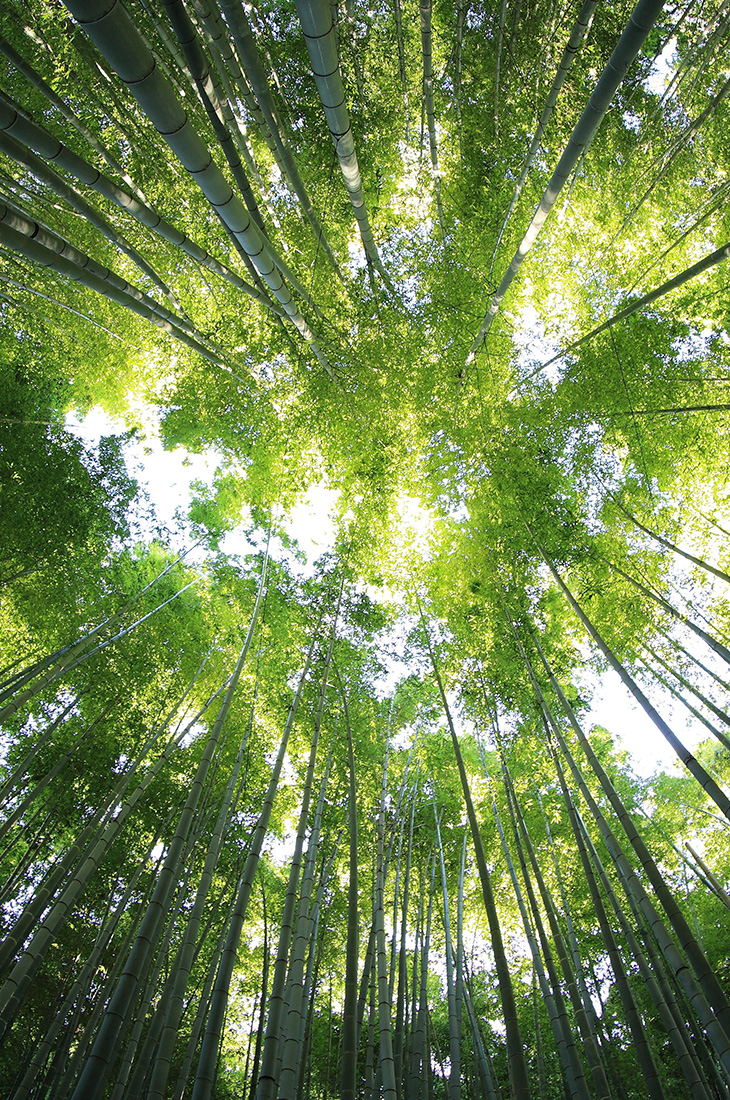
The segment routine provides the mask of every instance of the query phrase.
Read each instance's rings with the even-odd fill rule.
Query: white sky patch
[[[610,732],[630,755],[633,768],[640,775],[647,778],[659,769],[674,771],[681,775],[687,772],[668,743],[612,669],[601,672],[600,679],[592,669],[576,679],[576,685],[592,695],[591,706],[581,723],[587,732],[595,725],[600,725]],[[639,684],[644,693],[651,696],[650,700],[675,734],[692,752],[700,742],[712,735],[702,724],[692,722],[687,712],[658,685],[655,690],[647,689],[646,685]]]
[[[643,82],[644,89],[649,93],[661,96],[669,83],[677,67],[677,39],[671,38],[653,64],[649,74]]]
[[[356,226],[355,232],[348,242],[348,252],[350,273],[354,276],[357,272],[366,268],[367,263],[365,251],[363,247],[359,231]]]
[[[310,563],[334,548],[337,532],[335,512],[341,493],[339,489],[331,489],[324,480],[310,487],[306,496],[292,510],[290,514],[284,521],[288,534],[295,539]]]
[[[430,217],[432,198],[429,187],[424,187],[419,179],[420,161],[418,153],[401,141],[399,147],[403,164],[403,170],[400,182],[391,205],[398,211],[400,218],[404,216],[423,226],[429,237],[433,223]]]
[[[629,111],[624,111],[622,117],[624,124],[626,128],[636,133],[639,133],[641,126],[641,120],[639,116]]]
[[[173,532],[181,530],[177,513],[186,514],[190,499],[192,481],[200,481],[211,485],[220,457],[215,451],[199,454],[192,453],[181,447],[165,452],[160,441],[158,423],[148,420],[141,438],[127,445],[125,452],[129,473],[137,479],[148,493],[154,505],[157,520]],[[113,417],[97,405],[81,422],[73,415],[66,416],[66,428],[87,442],[97,447],[101,436],[125,433],[129,426],[119,418]]]
[[[545,335],[544,325],[533,306],[528,303],[514,320],[514,329],[513,342],[517,350],[516,365],[519,376],[523,379],[542,364],[547,362],[560,352],[560,346]],[[541,373],[554,385],[558,382],[560,374],[560,359]]]

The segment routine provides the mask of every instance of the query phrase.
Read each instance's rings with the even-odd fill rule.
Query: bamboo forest
[[[0,1100],[730,1100],[730,6],[722,0],[387,0],[1,0],[0,38]]]

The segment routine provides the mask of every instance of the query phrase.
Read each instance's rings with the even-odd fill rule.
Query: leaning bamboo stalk
[[[687,1035],[686,1021],[682,1020],[663,988],[665,982],[658,980],[662,966],[657,956],[651,962],[642,948],[610,882],[604,866],[577,810],[573,807],[572,814],[575,819],[575,834],[581,848],[589,853],[598,874],[605,893],[611,904],[632,956],[636,960],[646,987],[668,1036],[691,1093],[695,1100],[706,1100],[708,1093],[707,1086],[698,1070],[697,1059]],[[647,1058],[648,1041],[639,1017],[639,1022],[632,1027],[633,1036],[641,1035],[641,1041],[637,1046],[637,1055]],[[656,1084],[644,1069],[644,1075],[651,1092],[663,1096]],[[614,939],[612,966],[622,966],[619,949]],[[653,1057],[651,1063],[656,1073]],[[593,878],[592,867],[589,874]],[[641,914],[637,908],[635,915]],[[633,1021],[627,1017],[631,1026]]]
[[[264,240],[257,226],[220,171],[138,33],[121,0],[117,0],[100,19],[93,0],[70,0],[67,5],[79,23],[112,66],[171,150],[193,177],[203,193],[255,264],[262,278],[323,367],[334,378],[332,370],[314,335],[299,311],[277,268],[268,257]]]
[[[155,577],[138,592],[128,599],[120,611],[105,619],[74,642],[68,644],[45,656],[5,681],[0,692],[0,702],[14,695],[18,689],[49,668],[52,670],[43,682],[44,687],[55,677],[54,666],[64,668],[82,652],[85,646],[105,631],[118,624],[134,604],[173,569],[185,556],[189,551],[185,551],[162,569]],[[152,612],[125,630],[127,632],[147,619]],[[9,715],[3,709],[0,713],[0,722]],[[169,600],[159,605],[155,610],[161,610]],[[32,696],[33,692],[29,695],[24,697],[23,702]],[[124,635],[124,631],[117,635],[118,639]],[[99,651],[97,646],[91,653]]]
[[[0,151],[29,170],[34,176],[49,187],[92,225],[101,232],[103,236],[128,256],[141,272],[151,280],[162,294],[172,301],[175,308],[180,309],[179,303],[167,285],[148,262],[144,258],[107,220],[72,187],[64,182],[60,176],[29,149],[6,133],[0,131]]]
[[[187,919],[184,935],[175,957],[171,970],[171,979],[168,989],[164,991],[165,1005],[156,1052],[152,1061],[150,1081],[147,1090],[147,1100],[153,1100],[164,1095],[184,1007],[184,997],[188,986],[195,953],[197,939],[214,872],[223,846],[225,828],[228,824],[232,801],[247,744],[253,718],[253,713],[247,724],[225,792],[214,828],[210,837],[202,873],[197,886],[193,907]]]
[[[685,846],[712,886],[715,894],[722,902],[726,908],[730,909],[730,895],[694,848],[689,841],[685,841]]]
[[[429,139],[429,147],[438,221],[442,239],[446,236],[446,232],[441,195],[441,170],[439,164],[436,131],[433,84],[432,47],[432,31],[431,24],[432,0],[419,0],[420,23],[423,65],[423,94]]]
[[[544,908],[577,1023],[590,1069],[595,1095],[603,1100],[610,1100],[611,1093],[598,1047],[579,993],[574,972],[570,962],[552,898],[547,888],[524,818],[519,809],[513,784],[503,756],[502,763],[508,795],[512,798],[515,809],[515,818],[518,823],[524,847]]]
[[[40,964],[50,943],[50,934],[66,916],[69,906],[88,879],[90,870],[96,868],[95,855],[106,851],[110,838],[115,835],[125,818],[123,811],[115,817],[111,816],[134,776],[131,768],[126,774],[122,775],[95,814],[51,868],[15,922],[7,932],[0,947],[0,972],[9,966],[29,935],[38,926],[22,957],[16,964],[0,990],[0,1017],[7,1026],[12,1023],[15,1011],[26,992],[33,974]],[[49,912],[45,912],[64,881],[75,870],[71,882]],[[135,762],[135,767],[143,758],[141,753]]]
[[[220,957],[225,945],[229,924],[235,909],[236,896],[234,893],[230,900],[223,929],[220,934],[198,998],[187,1045],[173,1093],[173,1100],[181,1100],[185,1094],[195,1055],[210,1009],[213,990]]]
[[[47,841],[52,827],[60,819],[54,808],[49,810],[44,806],[40,806],[24,824],[23,828],[6,846],[0,855],[0,862],[5,862],[6,857],[16,844],[22,842],[25,849],[23,856],[15,862],[13,869],[0,890],[0,905],[4,905],[17,894],[18,885],[26,879],[29,869],[39,856],[44,846],[48,849]]]
[[[563,350],[520,380],[520,386],[556,362],[615,325],[701,274],[724,261],[730,256],[730,243],[726,243],[651,291],[635,299],[628,305],[578,339],[569,344]]]
[[[686,149],[690,141],[699,131],[704,124],[715,112],[720,103],[730,94],[730,77],[713,96],[705,109],[689,124],[665,153],[657,156],[643,173],[645,179],[659,162],[661,163],[644,192],[636,201],[616,232],[603,248],[597,259],[601,260],[630,225],[652,192],[666,177],[674,161],[680,153]]]
[[[0,36],[0,50],[24,77],[48,99],[64,118],[102,157],[110,168],[121,177],[141,202],[146,201],[143,194],[109,151],[85,125],[82,121],[69,107],[62,98],[58,96],[48,84],[13,48],[4,37]]]
[[[314,209],[290,149],[282,136],[268,82],[244,8],[230,0],[220,0],[220,6],[225,16],[230,33],[242,62],[259,106],[264,116],[269,131],[277,148],[281,163],[294,192],[299,200],[317,240],[338,277],[342,280],[339,266],[323,230],[321,223]]]
[[[342,1063],[340,1083],[340,1100],[355,1100],[357,1081],[358,1032],[357,1027],[357,982],[359,947],[358,845],[357,793],[352,729],[346,691],[336,664],[335,671],[342,698],[347,740],[348,764],[348,877],[348,917],[346,946],[345,995],[343,1014]]]
[[[104,629],[117,622],[121,617],[123,612],[101,624],[77,643],[63,651],[63,657],[24,692],[0,710],[0,722],[15,713],[31,698],[40,693],[45,687],[69,673],[103,649],[124,637],[149,618],[164,608],[189,588],[199,582],[197,578],[177,592],[167,600],[160,604],[128,627],[124,628],[84,653],[84,645]]]
[[[163,0],[175,32],[183,49],[188,66],[216,137],[245,204],[261,233],[266,253],[301,298],[308,301],[309,295],[287,263],[272,247],[254,194],[237,150],[240,143],[235,142],[223,113],[223,103],[225,98],[213,80],[211,70],[203,53],[194,27],[181,0]],[[237,124],[233,115],[229,112],[233,128],[237,131]]]
[[[648,644],[644,644],[642,648],[680,683],[682,687],[689,691],[709,710],[726,725],[730,725],[730,716],[715,704],[701,691]],[[725,747],[730,749],[730,741],[724,733],[714,730],[715,734]],[[680,697],[678,691],[676,694]]]
[[[445,953],[449,1038],[449,1058],[450,1066],[448,1082],[448,1100],[460,1100],[461,1090],[461,1065],[460,1022],[457,1017],[452,938],[451,931],[451,917],[443,846],[438,815],[435,802],[433,808],[436,832],[437,850],[441,875]]]
[[[92,734],[101,721],[106,717],[113,708],[113,704],[109,704],[95,720],[74,741],[72,745],[45,774],[25,797],[17,805],[12,812],[0,826],[0,842],[5,837],[15,823],[21,818],[28,808],[51,784],[56,777]]]
[[[54,1100],[66,1100],[77,1079],[91,1045],[107,1001],[115,986],[123,967],[126,956],[135,938],[147,904],[152,895],[159,870],[165,857],[161,853],[150,873],[149,879],[137,905],[132,907],[132,920],[125,936],[114,955],[112,964],[100,983],[95,1001],[81,1031],[71,1030],[80,1013],[80,1006],[71,1021],[71,1025],[67,1030],[67,1037],[58,1060],[54,1058],[48,1092]],[[158,829],[157,840],[166,834],[168,827],[181,807],[176,805],[162,827]]]
[[[222,848],[232,800],[253,720],[253,711],[243,736],[209,843],[193,906],[187,921],[185,932],[173,966],[174,979],[169,992],[169,997],[148,1091],[148,1100],[163,1097],[184,1005],[183,1001],[192,968],[196,941],[213,876]],[[237,679],[247,656],[257,623],[265,587],[268,564],[268,542],[267,544],[256,597],[247,634],[233,676]]]
[[[695,778],[705,792],[730,821],[730,800],[695,757],[682,743],[647,698],[582,609],[546,554],[538,544],[541,554],[562,593],[593,641],[625,685],[689,771]],[[663,604],[667,602],[656,596]]]
[[[27,1100],[59,1037],[65,1030],[71,1035],[76,1035],[75,1019],[88,994],[92,979],[109,944],[118,928],[120,916],[129,913],[129,903],[138,886],[139,880],[151,858],[153,850],[163,834],[164,824],[154,836],[143,859],[128,883],[113,911],[101,925],[92,951],[65,997],[42,1041],[36,1047],[21,1081],[12,1095],[11,1100]],[[53,1061],[57,1065],[60,1051],[56,1050]]]
[[[20,115],[11,100],[0,100],[0,130],[12,135],[15,139],[101,195],[167,242],[175,246],[196,262],[224,279],[280,316],[285,316],[284,310],[264,293],[244,280],[224,264],[216,260],[205,250],[165,219],[153,208],[116,184],[112,180],[71,150],[40,126]]]
[[[114,1086],[109,1100],[121,1100],[127,1094],[127,1086],[135,1061],[143,1031],[152,1021],[148,1018],[153,998],[159,991],[163,967],[168,966],[171,941],[186,896],[192,868],[189,859],[198,838],[194,835],[189,839],[181,865],[181,872],[165,917],[165,923],[155,958],[150,960],[151,964],[149,976],[143,977],[144,983],[141,999],[135,1010],[136,1017],[131,1026],[126,1028],[129,1033],[126,1044],[114,1074]]]
[[[314,774],[320,729],[321,709],[316,717],[310,749],[310,756],[304,783],[294,850],[290,864],[289,876],[280,925],[268,1011],[262,1059],[256,1087],[255,1100],[276,1100],[277,1095],[284,1100],[291,1100],[295,1081],[294,1066],[287,1066],[286,1082],[282,1087],[279,1078],[287,1034],[288,1014],[285,1020],[285,1010],[291,1009],[291,1002],[287,994],[286,982],[291,943],[294,933],[294,918]],[[325,671],[319,699],[324,700],[326,683]],[[297,1019],[295,1029],[298,1040],[299,1028]]]
[[[419,1100],[421,1093],[421,1081],[428,1081],[430,1068],[426,1061],[427,997],[428,962],[433,909],[436,856],[434,851],[431,862],[430,888],[428,892],[428,907],[424,923],[423,918],[423,901],[426,891],[421,891],[421,934],[420,951],[417,937],[414,946],[414,995],[413,1008],[414,1020],[412,1035],[409,1082],[406,1093],[407,1100]],[[422,882],[426,879],[424,866]]]
[[[289,739],[309,671],[317,637],[313,635],[294,697],[290,706],[269,783],[241,877],[223,948],[218,959],[216,974],[192,1092],[192,1100],[209,1100],[214,1085],[219,1046],[236,955],[264,839],[266,835]]]
[[[562,188],[576,164],[583,150],[593,139],[609,107],[611,100],[663,7],[663,0],[639,0],[621,37],[598,81],[562,155],[526,232],[492,299],[466,360],[467,366],[474,360],[510,286],[547,219]]]
[[[640,881],[631,868],[618,842],[590,793],[566,743],[551,720],[551,725],[561,750],[595,819],[603,840],[616,867],[636,919],[646,921],[657,941],[664,959],[685,991],[694,1011],[702,1022],[727,1072],[728,1060],[721,1052],[726,1045],[718,1020],[714,1017],[708,1001],[688,970],[685,961],[676,948]],[[650,985],[649,990],[665,1025],[687,1080],[696,1096],[700,1087],[696,1083],[696,1075],[687,1059],[692,1057],[683,1038],[684,1024],[669,1013],[665,994],[658,992]],[[644,972],[654,978],[658,977],[654,966]],[[627,925],[623,930],[631,942],[630,929]],[[637,943],[636,959],[640,960],[642,953]],[[591,847],[590,838],[584,829],[586,844]]]
[[[550,709],[546,711],[554,734],[600,830],[605,843],[624,880],[655,933],[663,954],[672,968],[709,1036],[726,1071],[730,1072],[730,1006],[710,966],[646,846],[638,833],[623,803],[597,758],[543,653],[537,638],[532,636],[551,684],[591,766],[618,817],[660,903],[664,909],[690,964],[689,968],[669,936],[660,917],[642,884],[630,866],[622,849],[591,795],[556,722],[552,719]]]
[[[465,1001],[473,1040],[476,1050],[478,1071],[484,1094],[488,1100],[501,1100],[496,1087],[494,1076],[491,1070],[481,1034],[475,1011],[472,1004],[471,995],[468,987],[468,983],[464,983]]]
[[[553,867],[561,899],[562,911],[565,919],[568,935],[568,943],[574,976],[580,992],[580,997],[593,1040],[597,1043],[600,1026],[590,995],[586,981],[586,967],[582,958],[572,914],[567,890],[553,838],[549,820],[538,791],[538,799],[540,803],[543,821],[550,850]]]
[[[217,5],[210,0],[194,0],[196,14],[204,32],[210,50],[215,62],[222,83],[230,89],[227,93],[231,109],[239,98],[243,103],[258,132],[265,142],[283,181],[287,182],[287,173],[280,156],[279,149],[271,133],[267,121],[244,73],[238,55],[234,50],[229,29],[224,23]],[[260,177],[259,187],[262,193],[266,190]],[[294,190],[290,188],[291,193],[294,198]]]
[[[284,1000],[286,1009],[286,1019],[281,1028],[281,1050],[278,1091],[280,1100],[296,1100],[300,1074],[302,1049],[306,1024],[305,1011],[307,985],[304,971],[307,948],[311,951],[307,962],[312,963],[313,937],[318,926],[319,904],[340,842],[336,841],[327,866],[322,869],[323,880],[316,896],[312,899],[315,876],[315,862],[320,843],[321,823],[332,764],[334,740],[331,745],[320,789],[309,841],[301,887]]]
[[[394,1063],[397,1085],[401,1095],[405,1087],[406,1079],[408,1019],[407,1007],[408,987],[408,961],[407,938],[410,885],[413,851],[413,836],[416,802],[417,780],[411,793],[408,838],[401,907],[399,965],[394,1048]]]
[[[576,1100],[588,1100],[590,1093],[573,1034],[552,953],[547,939],[526,863],[517,825],[517,811],[508,793],[508,807],[514,840],[532,916],[530,919],[496,804],[492,795],[492,809],[506,862],[532,957],[533,967],[536,973],[552,1030],[561,1065],[570,1096]]]
[[[679,701],[692,715],[698,719],[725,748],[730,749],[730,739],[723,731],[719,729],[699,710],[689,702],[676,685],[660,673],[646,657],[639,656],[639,660],[655,681],[665,687],[675,699]],[[714,711],[719,710],[699,690],[687,682],[682,683],[683,678],[677,673],[657,654],[652,652],[649,646],[642,646],[646,651],[651,654],[658,663],[666,668],[674,678],[679,680],[681,685],[687,688],[707,706]]]
[[[355,216],[367,258],[380,274],[391,293],[395,293],[395,289],[382,264],[374,238],[368,214],[349,115],[345,104],[346,94],[340,71],[336,39],[329,0],[296,0],[297,12],[305,39],[313,73],[348,194]]]
[[[617,573],[637,590],[660,607],[675,619],[681,622],[689,629],[704,641],[726,664],[730,665],[730,649],[713,636],[693,622],[688,616],[680,611],[668,600],[648,586],[643,584],[612,561],[602,558],[605,563],[612,570]]]
[[[73,1100],[93,1100],[101,1094],[111,1069],[129,1008],[136,995],[158,937],[175,883],[180,874],[182,857],[195,812],[205,785],[213,755],[217,747],[238,677],[234,671],[216,720],[210,732],[187,798],[149,903],[122,973],[107,1007],[95,1040],[73,1094]],[[241,661],[235,670],[240,673]]]
[[[379,1050],[378,1068],[382,1083],[382,1094],[385,1100],[396,1100],[397,1094],[394,1068],[392,1042],[391,1004],[388,979],[384,921],[385,917],[385,906],[384,899],[386,870],[384,864],[384,837],[387,782],[388,744],[386,740],[382,777],[379,810],[376,827],[377,833],[374,914],[375,944],[375,972],[377,985]]]
[[[564,82],[570,68],[590,27],[599,0],[584,0],[573,26],[547,97],[520,175],[514,189],[510,204],[499,231],[493,251],[490,266],[490,273],[493,269],[496,255],[503,236],[523,189]]]
[[[45,731],[40,736],[34,731],[31,747],[12,770],[0,788],[0,807],[4,807],[6,802],[21,784],[20,782],[26,775],[31,763],[50,741],[58,727],[63,724],[70,713],[78,704],[83,695],[87,694],[87,689],[77,693],[71,700],[48,725]]]
[[[472,800],[469,782],[442,680],[429,640],[427,635],[426,640],[433,670],[450,733],[466,807],[489,926],[498,978],[499,991],[503,1009],[507,1041],[509,1073],[515,1100],[529,1100],[530,1092],[529,1079],[517,1015],[514,993],[501,930],[477,819]]]
[[[29,235],[8,224],[17,222],[17,218],[11,217],[5,204],[0,205],[0,243],[40,267],[50,269],[123,306],[156,326],[203,357],[217,367],[236,377],[239,382],[246,383],[218,355],[200,342],[197,338],[180,328],[176,321],[163,317],[145,301],[114,286],[106,278],[71,261],[35,240]]]
[[[717,567],[710,564],[699,557],[683,550],[665,536],[649,528],[619,502],[613,495],[609,493],[611,501],[619,510],[628,519],[638,528],[661,545],[707,572],[730,584],[730,575]]]
[[[41,223],[28,218],[19,207],[8,204],[0,204],[0,220],[11,229],[26,236],[69,263],[107,284],[109,288],[107,295],[120,304],[126,304],[126,299],[131,298],[146,309],[141,315],[157,314],[163,322],[167,322],[174,330],[181,329],[189,336],[203,339],[189,320],[160,305],[156,300],[133,285],[74,246],[61,235]],[[91,217],[88,211],[85,215],[92,225],[100,221],[89,207]],[[76,281],[84,282],[80,275]],[[109,234],[113,236],[113,230],[109,229]]]
[[[295,843],[290,864],[288,884],[280,924],[279,936],[268,1013],[262,1061],[255,1092],[255,1100],[274,1100],[277,1092],[281,1100],[291,1100],[295,1082],[294,1065],[287,1065],[286,1088],[283,1092],[279,1074],[285,1049],[287,1030],[283,1025],[285,988],[291,942],[294,934],[294,918],[315,769],[330,667],[335,643],[337,623],[344,589],[344,572],[343,574],[322,674],[316,712],[314,718],[309,761],[304,781]],[[317,808],[320,814],[324,792],[323,788]],[[325,781],[329,775],[329,762],[325,772]],[[294,1029],[297,1039],[299,1034],[298,1023]]]
[[[664,1100],[664,1094],[656,1065],[627,975],[619,947],[609,921],[586,845],[584,828],[567,785],[560,760],[549,742],[553,760],[589,890],[603,940],[607,950],[626,1018],[636,1050],[639,1063],[650,1097],[654,1100]],[[681,1036],[674,1036],[675,1026],[667,1013],[666,1006],[652,977],[648,988],[661,1019],[667,1029],[672,1043],[679,1042],[679,1048],[675,1046],[681,1065],[686,1052],[684,1041]],[[644,957],[637,943],[630,939],[629,947],[641,968]],[[696,1100],[702,1100],[694,1090],[693,1083],[687,1078]],[[604,882],[604,890],[611,884]]]

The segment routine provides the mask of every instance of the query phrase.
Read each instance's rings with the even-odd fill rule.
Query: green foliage
[[[247,1095],[258,1033],[266,1024],[295,830],[314,729],[320,729],[314,788],[327,776],[317,848],[312,807],[306,825],[314,899],[282,951],[302,950],[307,967],[301,1094],[328,1100],[339,1090],[351,873],[357,895],[361,1010],[358,1092],[386,1085],[385,1020],[370,1012],[366,961],[381,835],[387,934],[385,977],[402,1096],[411,1070],[437,1100],[448,1095],[450,1026],[460,1029],[463,1095],[482,1095],[484,1072],[509,1096],[519,1056],[540,1100],[561,1100],[564,1068],[510,873],[528,896],[518,849],[532,845],[545,894],[527,923],[541,923],[556,958],[561,937],[581,978],[617,1095],[645,1097],[632,1031],[582,862],[572,799],[606,873],[599,889],[668,1098],[691,1094],[660,1012],[608,897],[613,891],[666,993],[676,986],[628,897],[596,816],[603,812],[644,882],[644,855],[632,850],[608,797],[615,790],[677,901],[672,936],[690,926],[724,990],[730,989],[727,824],[694,778],[667,767],[648,779],[636,773],[614,731],[594,724],[585,681],[606,671],[555,579],[558,575],[625,668],[664,710],[669,698],[644,663],[647,647],[727,713],[730,688],[725,664],[730,605],[704,561],[728,570],[727,273],[721,263],[562,356],[561,350],[728,240],[724,23],[699,4],[661,13],[473,360],[465,360],[486,308],[632,10],[628,2],[601,5],[571,68],[512,216],[496,241],[575,14],[545,2],[430,6],[443,234],[439,230],[425,121],[418,4],[403,0],[400,33],[391,6],[335,5],[340,62],[370,221],[393,294],[377,270],[367,271],[293,4],[266,0],[247,11],[279,125],[344,278],[340,282],[232,68],[220,75],[200,21],[195,33],[241,131],[235,136],[271,246],[304,287],[291,295],[321,347],[232,284],[261,281],[198,186],[105,59],[57,3],[12,3],[4,11],[3,32],[65,104],[65,113],[4,58],[3,89],[25,114],[93,167],[158,212],[139,219],[77,179],[61,155],[53,166],[154,269],[154,281],[47,183],[3,153],[0,188],[12,225],[28,220],[70,242],[52,249],[126,281],[205,347],[214,363],[120,304],[34,261],[8,238],[0,256],[0,638],[3,808],[0,817],[0,921],[7,937],[24,911],[29,924],[7,950],[5,981],[106,828],[112,837],[52,933],[12,1011],[1,983],[0,1087],[11,1097],[38,1053],[34,1098],[70,1095],[161,872],[254,611],[268,534],[271,554],[255,632],[152,944],[111,1060],[108,1096],[145,1095],[160,1021],[234,761],[242,761],[196,936],[168,1094],[183,1066],[196,1011],[210,1024],[204,997],[245,871],[284,730],[289,740],[239,942],[214,1097]],[[143,436],[140,421],[158,421],[164,447],[217,456],[212,487],[194,483],[184,525],[197,544],[183,559],[145,533],[137,484],[125,470],[125,445]],[[217,164],[225,159],[175,43],[167,12],[131,2],[130,16]],[[284,519],[317,483],[337,493],[334,549],[307,563]],[[464,1004],[458,1026],[450,1019],[440,870],[429,886],[440,835],[453,933],[465,950],[462,973],[485,1050],[486,1072]],[[511,975],[520,1053],[505,1033],[506,991],[490,929],[462,783],[468,785]],[[91,447],[63,424],[98,404],[130,428]],[[160,215],[235,274],[232,282],[147,229]],[[724,1072],[679,991],[676,1006],[710,1076]],[[695,759],[721,784],[730,778],[728,750],[715,739],[694,749]],[[355,754],[357,861],[350,865],[349,735]],[[663,52],[674,85],[662,99],[650,59]],[[247,537],[250,553],[228,559],[221,548],[232,531]],[[464,831],[468,836],[460,936],[456,918]],[[568,1027],[578,1036],[576,1004],[562,975]],[[114,821],[141,782],[133,813],[116,834]],[[131,1080],[122,1078],[123,1050],[135,1041]],[[449,722],[455,722],[466,779],[458,770]],[[718,643],[709,652],[689,620]],[[308,651],[310,671],[292,708]]]

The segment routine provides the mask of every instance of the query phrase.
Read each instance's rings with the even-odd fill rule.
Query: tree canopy
[[[369,6],[361,0],[162,0],[5,0],[0,37],[0,717],[2,728],[0,831],[0,1079],[7,1098],[57,1100],[420,1098],[725,1100],[730,1081],[729,795],[730,772],[729,425],[728,17],[725,4],[530,0],[401,0]],[[124,454],[154,420],[165,447],[217,457],[212,485],[198,484],[176,533],[157,523]],[[591,723],[591,691],[603,681],[635,701],[678,759],[650,776],[635,774],[617,732]],[[333,547],[306,563],[287,519],[316,485],[335,501]],[[71,426],[97,405],[127,427],[91,446]]]

